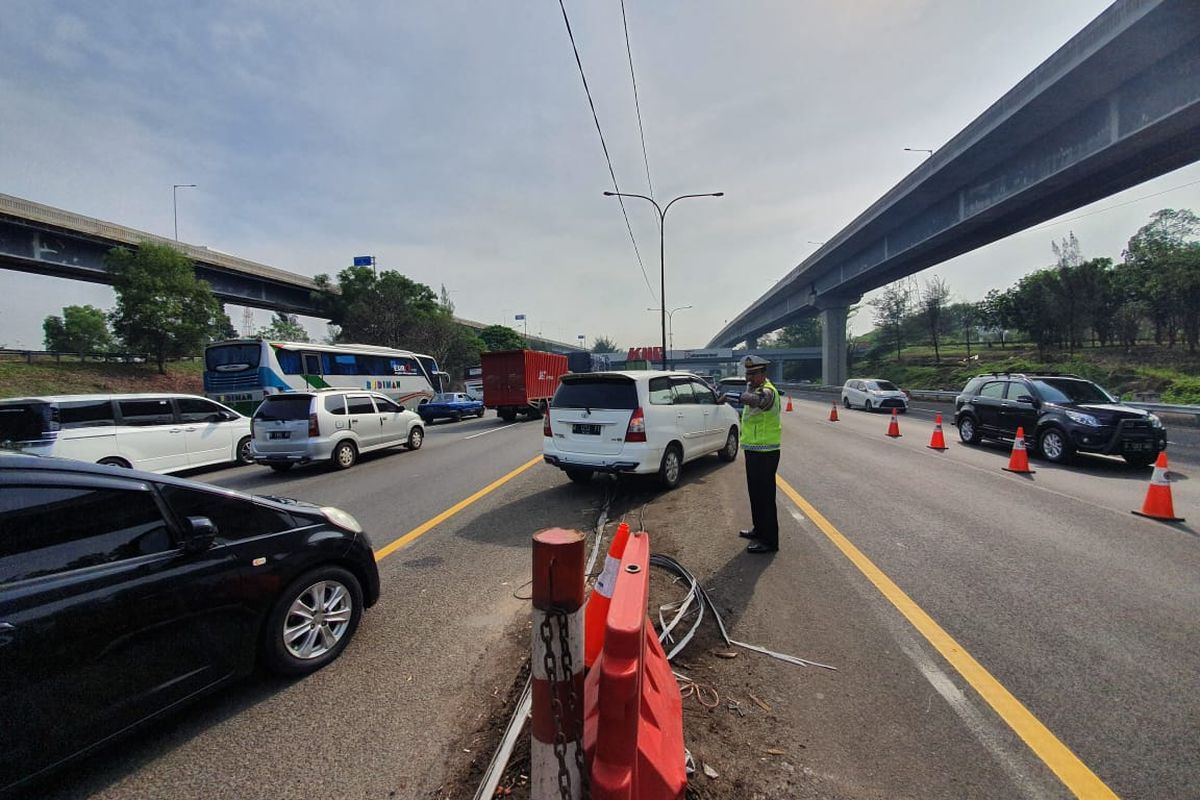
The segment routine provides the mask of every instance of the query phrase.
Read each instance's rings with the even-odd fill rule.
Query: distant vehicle
[[[414,451],[423,446],[424,428],[420,417],[382,394],[357,391],[326,390],[311,392],[297,392],[267,396],[252,417],[252,459],[281,473],[298,464],[329,461],[337,470],[353,467],[361,453],[403,445]]]
[[[49,396],[0,400],[0,446],[36,455],[59,457],[161,473],[230,462],[250,464],[251,420],[226,406],[196,395],[168,394],[106,394]]]
[[[475,366],[466,368],[463,381],[465,391],[474,397],[479,398],[483,398],[483,389],[482,366]]]
[[[225,341],[209,345],[205,353],[204,389],[206,396],[228,405],[248,415],[252,414],[264,397],[283,392],[330,388],[376,391],[399,403],[414,406],[443,390],[448,379],[432,357],[404,350],[368,345],[334,345],[245,339]]]
[[[611,366],[610,358],[606,355],[583,352],[572,352],[567,354],[568,366],[569,371],[573,373],[583,373],[609,370]]]
[[[417,412],[424,422],[431,423],[438,419],[449,419],[457,421],[469,416],[483,417],[486,409],[482,401],[467,393],[444,393],[435,396],[432,400],[419,406]]]
[[[955,423],[964,444],[976,444],[984,438],[1012,440],[1018,427],[1023,427],[1026,439],[1049,461],[1059,463],[1067,461],[1077,452],[1120,455],[1131,465],[1143,467],[1152,463],[1167,444],[1166,430],[1157,416],[1144,410],[1122,404],[1097,384],[1074,375],[1037,375],[994,373],[971,378],[956,400]]]
[[[719,403],[716,395],[700,378],[689,373],[650,371],[617,371],[563,376],[543,425],[543,460],[564,470],[573,482],[588,482],[595,472],[657,474],[662,485],[669,490],[679,483],[683,464],[714,452],[724,461],[734,461],[739,448],[740,426],[738,414],[725,403]]]
[[[336,659],[350,642],[366,608],[375,605],[381,590],[371,543],[352,516],[338,509],[250,496],[204,484],[137,471],[22,455],[0,455],[0,719],[0,794],[36,776],[252,672],[257,663],[288,677],[312,673]]]
[[[562,355],[530,350],[511,350],[484,353],[481,358],[484,384],[483,401],[487,409],[495,409],[502,420],[513,421],[519,414],[534,418],[541,418],[558,387],[559,378],[567,373],[567,358]]]
[[[909,397],[906,393],[890,381],[879,379],[850,379],[844,384],[841,394],[841,401],[844,407],[848,409],[859,407],[867,411],[896,409],[900,413],[907,413]]]
[[[742,410],[742,405],[740,401],[740,395],[746,391],[748,385],[745,377],[734,377],[721,378],[717,385],[717,392],[725,395],[726,402],[733,409],[740,414]]]

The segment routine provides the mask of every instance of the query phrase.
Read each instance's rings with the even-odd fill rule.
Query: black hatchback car
[[[993,373],[972,378],[956,399],[955,423],[963,443],[975,444],[984,438],[1013,440],[1018,427],[1023,427],[1026,438],[1046,460],[1058,463],[1066,461],[1076,452],[1121,455],[1131,465],[1145,466],[1153,462],[1166,445],[1166,431],[1158,417],[1144,410],[1122,404],[1094,382],[1072,375],[1036,375]]]
[[[283,675],[302,676],[330,663],[347,646],[365,609],[377,601],[381,585],[371,545],[352,516],[336,509],[250,496],[186,480],[76,461],[0,454],[0,793],[251,671],[257,662]]]

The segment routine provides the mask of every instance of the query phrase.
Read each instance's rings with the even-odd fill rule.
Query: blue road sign
[[[355,256],[353,259],[353,266],[371,266],[374,264],[375,260],[374,256]]]

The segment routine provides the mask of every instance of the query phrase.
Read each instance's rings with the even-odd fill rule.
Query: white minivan
[[[700,377],[689,373],[653,371],[628,371],[569,374],[563,376],[543,421],[543,460],[564,470],[571,481],[588,482],[595,472],[656,474],[667,489],[678,485],[683,463],[714,453],[726,462],[735,460],[739,447],[740,425],[738,413],[721,401]]]
[[[251,463],[250,419],[215,401],[194,395],[165,394],[68,395],[20,398],[0,400],[0,446],[36,455],[52,456],[163,473],[228,462]]]
[[[842,404],[848,409],[856,407],[869,411],[879,409],[886,410],[895,409],[902,413],[906,413],[908,409],[908,398],[904,391],[889,381],[881,379],[852,379],[847,381],[843,387],[841,395]]]

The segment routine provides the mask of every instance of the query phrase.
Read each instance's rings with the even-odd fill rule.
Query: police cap
[[[750,355],[745,358],[744,363],[746,373],[765,370],[770,363],[767,359],[754,355]]]

